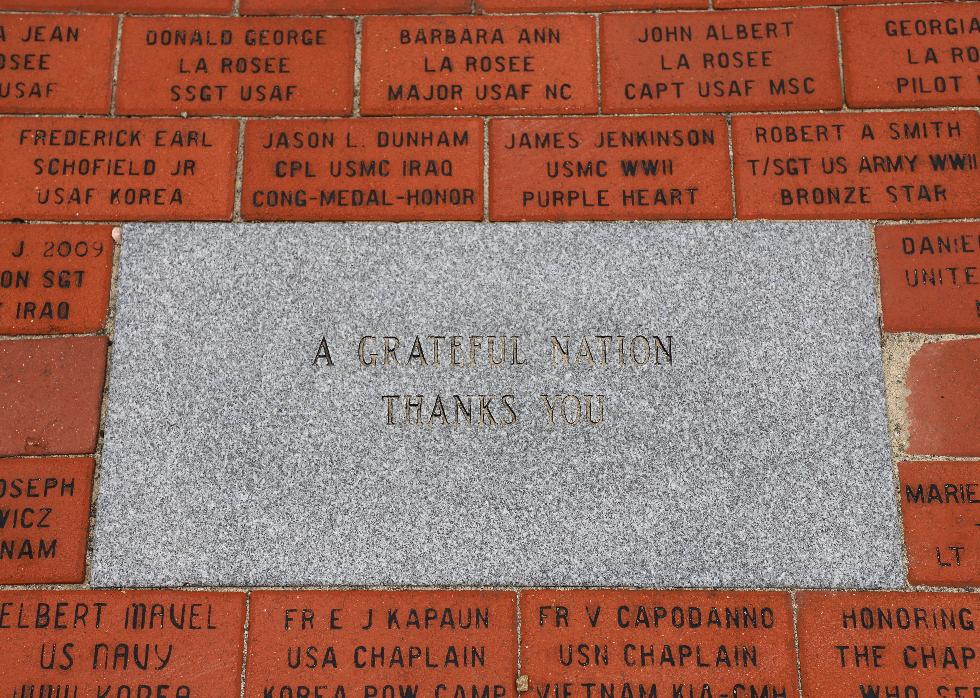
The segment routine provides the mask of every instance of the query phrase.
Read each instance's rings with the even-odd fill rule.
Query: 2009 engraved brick
[[[516,595],[510,592],[464,591],[258,591],[251,594],[249,644],[245,692],[246,698],[295,695],[294,687],[320,684],[330,675],[331,684],[323,687],[322,697],[407,698],[516,698]]]
[[[604,113],[621,113],[696,111],[757,111],[771,109],[832,109],[842,106],[834,12],[828,8],[789,11],[674,13],[604,15],[601,19],[601,57]]]
[[[496,220],[633,219],[730,218],[732,214],[727,128],[723,117],[648,117],[536,119],[492,119],[490,126],[490,217]]]
[[[980,594],[878,592],[801,592],[798,596],[798,626],[803,695],[825,698],[851,698],[855,696],[939,696],[953,698],[974,698],[979,658],[975,644],[976,620],[980,611]]]
[[[123,114],[166,114],[170,113],[268,115],[343,115],[351,113],[353,101],[354,45],[354,23],[345,19],[179,18],[131,18],[124,21],[117,93],[117,110]]]
[[[793,613],[789,595],[784,592],[752,592],[611,590],[531,590],[521,595],[522,643],[522,670],[528,677],[531,696],[570,698],[684,696],[798,696],[793,631]]]
[[[980,456],[980,338],[924,344],[911,358],[907,374],[909,433],[908,452],[912,454],[972,457]]]
[[[968,462],[900,462],[901,498],[906,544],[909,561],[909,581],[914,584],[930,584],[940,586],[980,586],[980,461]]]
[[[343,119],[316,121],[251,121],[246,126],[242,215],[253,220],[477,220],[483,217],[483,125],[480,119]]]
[[[0,591],[0,644],[4,649],[4,671],[0,673],[0,693],[25,698],[59,690],[77,698],[137,698],[142,695],[157,698],[237,698],[240,694],[244,635],[245,593],[164,591],[44,591]]]
[[[880,226],[875,229],[881,288],[881,298],[884,330],[890,332],[955,333],[971,334],[980,332],[980,222]]]
[[[980,178],[976,161],[980,147],[980,114],[967,111],[757,115],[733,116],[732,128],[737,216],[741,218],[880,218],[887,219],[972,217],[980,215]]]
[[[186,14],[226,14],[231,12],[235,0],[0,0],[0,9],[40,11],[54,11],[61,10],[79,12],[118,12],[132,14],[151,14],[155,13]]]
[[[0,463],[0,584],[36,584],[79,583],[84,582],[94,461],[90,458],[32,458],[28,459],[8,459]]]
[[[97,440],[106,364],[107,337],[81,337],[0,341],[0,456],[15,455],[59,455],[86,454],[94,452]]]
[[[470,0],[241,0],[240,10],[244,14],[264,14],[275,15],[304,13],[315,14],[341,14],[352,15],[363,14],[418,13],[455,13],[470,12]]]
[[[112,17],[70,16],[0,15],[0,113],[109,113],[112,76],[112,66],[118,20]]]
[[[847,101],[850,107],[954,106],[974,106],[980,103],[980,45],[975,38],[980,31],[980,3],[947,3],[902,7],[874,7],[844,8],[840,14],[843,62]]]
[[[0,142],[7,144],[0,174],[0,219],[95,220],[168,220],[229,219],[233,209],[238,124],[231,120],[0,118]]]
[[[103,328],[107,314],[113,261],[113,242],[110,228],[105,226],[33,225],[1,225],[0,230],[0,334],[49,334],[94,332]]]
[[[361,111],[367,115],[430,114],[541,114],[594,113],[597,109],[597,92],[594,19],[587,16],[564,15],[515,17],[489,16],[467,17],[369,17],[364,20],[362,46]]]
[[[629,10],[662,9],[708,9],[708,0],[476,0],[476,10],[487,12],[522,12],[567,11],[587,12]]]

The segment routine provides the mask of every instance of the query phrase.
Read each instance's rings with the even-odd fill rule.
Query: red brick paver
[[[799,650],[804,695],[825,698],[850,698],[854,696],[947,696],[951,698],[973,698],[979,660],[976,648],[976,620],[980,611],[980,594],[946,594],[858,592],[836,593],[804,592],[798,595]]]
[[[784,695],[790,698],[798,697],[793,631],[793,614],[789,595],[783,592],[737,592],[626,590],[536,590],[524,592],[521,599],[522,637],[522,672],[528,676],[531,695],[552,698],[555,694],[572,698],[597,698],[601,695],[624,696],[689,696]]]
[[[915,225],[878,226],[875,232],[881,285],[881,296],[884,330],[890,332],[958,333],[980,333],[980,223],[942,223]]]
[[[980,3],[918,5],[903,7],[864,7],[843,9],[840,16],[847,103],[852,107],[878,107],[973,106],[980,104],[980,46],[975,38],[980,26]]]
[[[708,0],[476,0],[476,9],[486,12],[507,12],[610,11],[657,9],[708,9]]]
[[[0,584],[31,584],[80,583],[84,581],[93,475],[95,464],[92,458],[27,458],[0,460]]]
[[[601,56],[604,112],[611,113],[795,110],[839,108],[842,103],[834,12],[828,9],[782,11],[679,13],[662,13],[647,15],[615,14],[601,16]]]
[[[80,220],[220,220],[230,218],[233,209],[238,125],[228,120],[0,118],[0,142],[6,143],[4,167],[0,169],[0,219]]]
[[[323,684],[326,676],[331,678],[322,696],[334,696],[337,684],[345,687],[347,695],[367,698],[418,697],[439,698],[516,698],[516,595],[511,592],[464,591],[258,591],[251,594],[249,644],[245,698],[295,695],[296,687]]]
[[[494,220],[533,220],[730,218],[732,214],[727,127],[722,117],[653,117],[537,119],[493,119],[490,128],[490,217]]]
[[[911,358],[907,378],[910,437],[908,452],[913,454],[961,456],[968,457],[980,455],[980,339],[927,343]]]
[[[768,115],[734,116],[732,125],[737,216],[741,218],[777,218],[781,219],[840,218],[928,219],[980,216],[980,178],[976,161],[980,148],[980,114],[958,110],[916,112]]]
[[[233,7],[234,0],[0,0],[0,9],[9,10],[51,11],[53,10],[91,12],[122,12],[134,14],[168,13],[175,14],[228,14]]]
[[[421,114],[535,114],[596,113],[597,92],[594,19],[585,16],[555,15],[519,17],[369,17],[364,20],[362,48],[361,108],[364,115]]]
[[[240,695],[245,607],[244,593],[159,591],[0,591],[0,644],[4,649],[4,671],[0,673],[0,690],[5,696],[38,694],[53,684],[81,698],[100,695],[169,697],[198,695],[214,698],[236,698]]]
[[[241,0],[241,13],[246,14],[346,14],[351,15],[360,14],[423,13],[428,14],[469,12],[471,0]]]
[[[103,329],[108,309],[114,246],[110,226],[26,225],[0,225],[0,334],[49,334],[94,332]]]
[[[0,113],[82,113],[105,114],[109,112],[112,77],[112,65],[118,22],[110,16],[74,16],[0,15]]]
[[[246,128],[242,214],[246,219],[258,220],[476,220],[483,217],[483,123],[478,119],[374,119],[368,120],[286,121],[252,121]]]
[[[49,339],[0,341],[0,456],[27,455],[89,454],[94,452],[97,440],[106,364],[107,341],[106,337],[74,337]]]
[[[287,116],[306,115],[346,115],[352,112],[354,69],[354,24],[348,19],[244,18],[133,18],[125,21],[122,37],[117,104],[119,113],[148,115],[177,113]]]
[[[980,586],[980,461],[967,462],[904,462],[899,464],[901,487],[901,498],[906,544],[909,560],[909,579],[914,584],[929,584],[941,586]]]

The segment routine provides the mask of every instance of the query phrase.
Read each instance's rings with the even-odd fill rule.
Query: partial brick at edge
[[[980,457],[980,339],[959,340],[927,343],[912,356],[909,364],[906,384],[908,390],[909,454],[921,455]]]
[[[747,219],[767,218],[782,219],[936,219],[980,216],[980,171],[977,166],[980,149],[980,115],[973,111],[930,111],[922,112],[858,112],[823,114],[776,114],[733,116],[732,131],[737,217]]]
[[[188,14],[230,14],[234,0],[0,0],[0,10],[53,11],[96,12],[117,12],[131,14],[151,14],[155,13]]]

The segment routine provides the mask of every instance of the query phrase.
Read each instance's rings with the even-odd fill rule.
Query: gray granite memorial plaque
[[[861,223],[555,224],[133,225],[124,230],[107,424],[95,526],[92,579],[96,585],[557,585],[890,587],[904,579],[892,464],[889,456],[869,233]]]

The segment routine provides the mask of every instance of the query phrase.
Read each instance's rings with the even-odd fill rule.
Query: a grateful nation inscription
[[[883,383],[868,230],[859,223],[725,223],[710,224],[355,224],[319,225],[144,224],[125,227],[106,434],[94,537],[92,581],[97,585],[240,584],[498,584],[876,587],[899,586],[904,574],[884,410]]]

